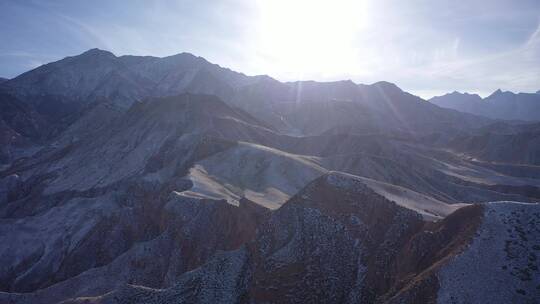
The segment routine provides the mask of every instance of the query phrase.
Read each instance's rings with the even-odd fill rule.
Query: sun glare
[[[293,77],[300,77],[314,73],[330,75],[347,70],[360,54],[358,48],[353,47],[355,41],[361,33],[367,22],[366,6],[364,1],[346,0],[327,1],[323,0],[300,0],[296,1],[278,0],[263,0],[259,2],[260,7],[259,52],[265,59],[273,64],[275,69],[286,70]]]

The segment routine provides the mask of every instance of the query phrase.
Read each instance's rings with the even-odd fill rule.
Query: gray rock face
[[[21,75],[5,83],[17,95],[34,103],[31,97],[39,95],[54,96],[64,96],[76,102],[88,102],[90,97],[94,96],[105,97],[116,97],[117,103],[127,103],[142,97],[142,93],[148,86],[145,80],[140,78],[119,62],[112,53],[96,49],[92,49],[78,56],[66,58],[57,62],[44,65]]]
[[[14,96],[6,93],[0,90],[0,169],[5,166],[9,166],[15,159],[25,156],[29,156],[37,150],[48,132],[48,125],[44,118],[40,115],[31,107],[25,104]]]
[[[93,49],[77,56],[67,57],[59,61],[44,65],[10,80],[5,83],[6,88],[24,100],[32,104],[48,102],[37,96],[64,97],[66,102],[81,105],[100,98],[105,98],[114,101],[116,105],[126,108],[136,101],[151,96],[168,96],[186,92],[218,95],[223,97],[231,93],[234,88],[249,81],[247,76],[220,67],[210,63],[202,58],[185,53],[163,58],[127,56],[117,57],[110,52],[97,49]]]
[[[538,287],[540,276],[538,255],[540,254],[540,236],[538,228],[540,221],[540,209],[538,205],[512,202],[497,202],[486,205],[482,222],[470,246],[463,252],[442,268],[438,276],[441,287],[438,292],[438,303],[460,303],[464,302],[479,303],[483,302],[496,303],[533,303],[540,298],[540,291]]]

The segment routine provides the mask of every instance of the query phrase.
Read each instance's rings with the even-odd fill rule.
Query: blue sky
[[[408,91],[426,97],[456,90],[486,95],[497,89],[531,92],[540,89],[540,1],[511,0],[445,1],[415,0],[408,1],[386,0],[301,0],[141,1],[46,1],[0,0],[0,76],[10,78],[45,63],[80,53],[95,46],[119,54],[166,56],[182,52],[191,52],[213,62],[250,75],[266,74],[283,81],[302,79],[327,80],[350,79],[359,83],[370,83],[381,80],[391,81]]]

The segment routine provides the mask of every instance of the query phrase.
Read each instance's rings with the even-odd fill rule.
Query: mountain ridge
[[[363,85],[349,81],[321,82],[311,81],[281,82],[267,76],[246,76],[187,53],[161,58],[146,56],[118,56],[96,49],[40,67],[0,86],[0,104],[0,129],[9,154],[0,168],[0,242],[6,246],[0,247],[0,303],[300,303],[445,303],[469,298],[482,303],[482,294],[495,303],[534,301],[537,297],[538,259],[533,259],[538,241],[540,185],[540,124],[495,120],[439,107],[384,81]]]
[[[484,98],[482,98],[476,94],[472,94],[455,92],[440,96],[432,97],[429,101],[439,106],[496,119],[511,120],[520,120],[533,122],[540,120],[540,116],[538,112],[540,108],[540,99],[537,93],[515,93],[498,89],[488,96]]]
[[[229,104],[242,109],[268,123],[278,126],[283,131],[291,133],[300,131],[304,132],[313,127],[300,125],[295,117],[287,117],[295,111],[305,111],[309,105],[305,102],[327,104],[333,100],[353,101],[375,112],[386,111],[399,111],[408,115],[415,115],[411,107],[430,112],[447,120],[454,116],[464,117],[421,103],[421,99],[404,92],[394,84],[382,81],[370,85],[356,84],[351,81],[324,82],[302,81],[282,83],[267,76],[248,76],[209,62],[201,57],[186,53],[182,53],[166,57],[136,56],[116,56],[110,52],[97,49],[92,49],[80,55],[67,57],[59,61],[47,64],[20,75],[4,83],[3,87],[18,98],[36,106],[40,109],[51,103],[50,99],[58,100],[61,107],[74,108],[62,117],[79,112],[84,105],[99,99],[108,99],[126,109],[135,101],[150,97],[160,97],[187,93],[216,95]],[[418,115],[414,118],[394,116],[397,123],[404,125],[404,121],[426,120],[431,115]],[[467,124],[472,123],[472,116]]]

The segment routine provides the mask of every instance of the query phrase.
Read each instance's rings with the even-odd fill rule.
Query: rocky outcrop
[[[136,225],[129,230],[122,230],[128,223],[117,222],[120,219],[113,219],[115,224],[112,230],[99,225],[94,227],[100,231],[86,234],[78,233],[82,240],[70,246],[61,264],[60,275],[63,271],[77,271],[76,267],[82,262],[92,261],[97,256],[102,256],[121,246],[118,242],[130,242],[129,238],[137,238],[128,248],[116,255],[113,259],[86,269],[81,273],[48,286],[44,283],[42,288],[32,293],[4,293],[0,295],[2,299],[12,299],[17,302],[44,303],[54,303],[70,298],[99,296],[128,284],[142,285],[148,288],[163,288],[175,286],[185,273],[189,277],[188,272],[208,263],[217,263],[211,261],[221,254],[220,252],[240,250],[245,243],[253,239],[257,226],[269,215],[266,209],[245,200],[238,206],[234,206],[224,201],[203,200],[184,197],[173,192],[158,211],[145,210],[146,219],[134,216],[125,219]],[[108,240],[113,243],[102,247]],[[6,266],[6,255],[2,255]],[[40,278],[33,277],[34,283]],[[7,269],[1,273],[10,273]]]
[[[468,302],[475,303],[487,302],[492,303],[535,303],[540,297],[540,263],[538,259],[540,252],[540,209],[538,204],[528,204],[513,202],[498,202],[485,204],[482,222],[477,230],[469,247],[442,267],[438,275],[440,286],[437,296],[438,303]]]
[[[240,249],[218,256],[209,263],[182,278],[178,284],[164,291],[133,286],[118,290],[101,298],[92,299],[97,303],[170,303],[210,303],[223,298],[225,303],[247,302],[282,303],[354,303],[445,303],[462,302],[465,298],[474,303],[483,303],[487,295],[493,296],[496,303],[511,301],[523,302],[537,297],[534,251],[537,232],[533,231],[539,205],[509,202],[464,207],[438,223],[421,222],[419,216],[379,196],[354,177],[331,173],[313,182],[272,215],[260,228],[255,239]],[[519,242],[507,241],[493,230],[510,230],[513,225]],[[509,279],[519,283],[519,288],[509,290],[507,282],[493,272],[508,271]],[[492,255],[501,258],[502,268],[493,267]],[[493,279],[506,287],[492,290],[496,284]],[[470,276],[477,276],[472,284]],[[477,266],[465,265],[469,261]],[[484,272],[478,268],[486,267]]]
[[[18,303],[52,303],[68,299],[74,303],[85,300],[95,303],[211,303],[217,301],[226,303],[249,302],[283,303],[316,302],[321,303],[352,302],[385,303],[449,302],[448,297],[470,296],[483,286],[490,288],[496,283],[476,286],[462,281],[456,271],[466,278],[473,275],[479,276],[474,282],[484,282],[494,277],[491,256],[498,257],[508,270],[508,274],[519,286],[509,299],[516,300],[520,296],[535,295],[536,262],[534,258],[538,204],[494,203],[464,207],[439,222],[427,222],[417,213],[398,205],[373,191],[363,179],[340,173],[329,173],[313,181],[276,211],[270,211],[245,200],[237,207],[222,201],[195,198],[173,191],[161,204],[152,202],[153,209],[143,209],[147,219],[130,218],[138,223],[149,222],[156,230],[134,234],[147,236],[104,265],[95,267],[39,290],[27,294],[3,293],[0,298]],[[485,268],[486,272],[477,272],[474,267],[466,266],[470,261]],[[83,255],[76,258],[79,262],[97,255],[90,252],[89,256]],[[95,242],[90,237],[78,243]]]

